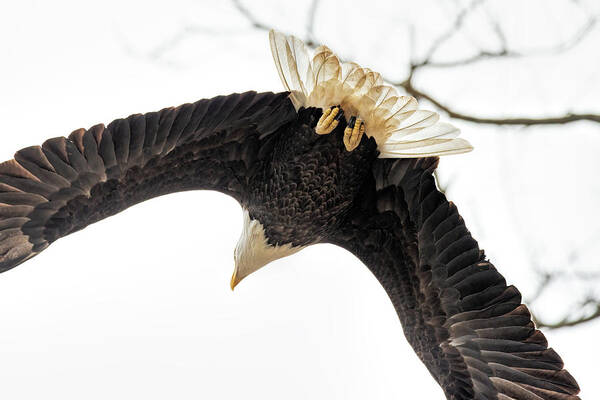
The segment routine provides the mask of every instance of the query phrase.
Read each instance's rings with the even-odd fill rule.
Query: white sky
[[[60,241],[24,265],[0,276],[0,394],[6,399],[98,399],[161,398],[337,399],[444,398],[442,393],[407,344],[390,301],[368,270],[347,252],[322,244],[272,264],[242,282],[233,294],[228,285],[233,266],[233,249],[241,229],[242,213],[236,201],[214,192],[179,193],[147,202]],[[228,2],[201,1],[141,2],[20,1],[0,3],[0,159],[8,160],[17,149],[100,122],[211,96],[249,90],[282,90],[272,62],[265,32],[251,30]],[[547,269],[557,269],[575,256],[574,268],[597,272],[600,185],[595,172],[599,170],[600,126],[588,122],[541,129],[489,128],[453,120],[477,149],[471,154],[442,160],[440,173],[443,180],[452,179],[448,197],[456,202],[473,234],[508,281],[530,295],[535,287],[531,258]],[[465,69],[425,71],[415,82],[457,109],[479,115],[550,115],[568,110],[600,113],[599,26],[586,40],[562,57],[541,56],[528,61],[516,60],[479,64]],[[402,79],[409,54],[407,22],[415,25],[417,54],[453,21],[455,1],[417,2],[370,1],[366,10],[363,2],[323,2],[318,11],[315,34],[338,52],[396,79]],[[486,11],[504,25],[509,46],[522,51],[552,44],[570,37],[587,17],[569,1],[515,1],[494,1],[466,22],[466,32],[449,41],[439,54],[441,60],[471,54],[475,45],[493,49],[494,37],[486,21]],[[582,398],[600,397],[593,360],[599,356],[596,341],[600,327],[597,321],[584,327],[545,333],[583,389]],[[253,2],[249,6],[263,21],[303,36],[308,2]],[[550,320],[588,289],[565,282],[538,305],[539,312]]]

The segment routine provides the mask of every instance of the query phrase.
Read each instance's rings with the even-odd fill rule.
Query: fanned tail
[[[381,158],[413,158],[465,153],[474,149],[468,141],[458,138],[460,131],[448,123],[439,122],[439,115],[433,111],[419,110],[417,100],[410,96],[400,96],[394,87],[384,84],[380,74],[352,62],[341,63],[336,55],[326,46],[319,46],[311,60],[308,50],[302,41],[295,37],[270,30],[269,37],[273,58],[281,80],[297,110],[303,107],[315,107],[324,109],[333,105],[340,105],[346,114],[358,116],[365,122],[366,135],[375,138]]]

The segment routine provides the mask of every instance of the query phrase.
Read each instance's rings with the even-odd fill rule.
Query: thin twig
[[[239,0],[232,0],[234,7],[244,16],[250,21],[253,27],[257,29],[264,30],[270,30],[271,28],[257,19]]]
[[[536,290],[529,300],[527,302],[528,304],[532,304],[540,298],[541,296],[549,286],[551,282],[556,276],[555,274],[548,272],[542,272],[541,274],[542,276],[539,282]]]
[[[454,21],[453,25],[446,31],[436,39],[435,39],[427,52],[423,62],[422,63],[423,65],[428,63],[440,47],[462,28],[463,23],[465,19],[471,11],[478,7],[485,0],[473,0],[469,5],[459,12]]]

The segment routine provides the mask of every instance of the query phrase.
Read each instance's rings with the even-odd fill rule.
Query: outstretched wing
[[[209,189],[224,192],[243,202],[248,176],[269,151],[278,129],[296,117],[296,113],[287,93],[264,93],[248,92],[217,97],[145,114],[138,114],[114,121],[107,126],[97,125],[87,130],[75,130],[68,138],[60,137],[48,140],[41,146],[28,147],[17,152],[14,159],[0,164],[0,272],[6,271],[40,252],[57,239],[142,201],[168,193],[197,189]]]
[[[580,389],[575,380],[563,367],[563,362],[554,350],[548,347],[545,337],[534,325],[527,307],[521,303],[521,295],[514,286],[507,286],[504,278],[486,258],[467,229],[455,206],[438,191],[432,173],[437,165],[437,158],[377,160],[374,166],[372,180],[364,189],[347,222],[331,241],[351,251],[367,265],[388,293],[398,313],[405,335],[417,354],[444,390],[448,399],[575,400]]]

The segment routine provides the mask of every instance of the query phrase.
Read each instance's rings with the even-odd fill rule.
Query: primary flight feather
[[[233,94],[115,120],[107,126],[99,125],[17,151],[13,160],[0,164],[0,273],[38,254],[56,240],[147,199],[178,191],[205,189],[220,191],[238,200],[244,211],[243,232],[234,251],[235,267],[231,287],[262,266],[316,243],[333,243],[351,251],[373,272],[392,300],[410,344],[450,399],[577,400],[578,384],[564,368],[562,360],[535,326],[517,288],[509,285],[481,251],[455,208],[437,188],[433,174],[440,155],[461,153],[473,149],[454,126],[441,122],[435,112],[419,110],[415,98],[399,95],[392,86],[386,85],[377,73],[353,63],[343,63],[323,45],[312,56],[299,39],[273,32],[269,33],[274,60],[286,92]]]

